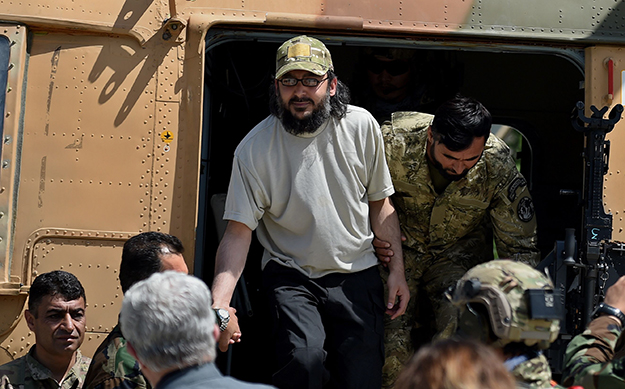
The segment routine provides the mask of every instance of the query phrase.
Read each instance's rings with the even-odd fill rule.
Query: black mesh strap
[[[593,317],[595,317],[602,313],[610,315],[615,317],[619,319],[621,323],[621,328],[625,327],[625,314],[618,309],[607,304],[602,302],[595,310],[593,313]]]

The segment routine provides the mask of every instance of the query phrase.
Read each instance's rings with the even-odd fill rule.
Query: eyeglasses
[[[314,78],[307,78],[299,79],[292,77],[287,77],[278,80],[283,86],[288,87],[292,87],[296,86],[298,82],[301,82],[303,86],[308,87],[316,87],[328,79],[328,77],[321,80]]]
[[[367,65],[368,70],[375,74],[381,74],[385,70],[389,75],[393,76],[397,76],[406,73],[410,70],[410,65],[408,62],[399,60],[385,61],[381,61],[376,59],[372,59]]]

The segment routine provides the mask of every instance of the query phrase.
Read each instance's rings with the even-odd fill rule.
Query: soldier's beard
[[[331,116],[330,91],[329,87],[325,97],[315,106],[313,100],[308,98],[301,98],[293,97],[286,105],[281,98],[279,88],[275,88],[277,96],[276,101],[277,115],[287,132],[296,135],[309,133],[313,133]],[[288,104],[301,101],[307,101],[313,104],[314,108],[311,114],[301,119],[296,118],[289,109]]]
[[[450,181],[458,181],[465,177],[470,169],[465,169],[462,173],[458,174],[454,173],[444,168],[440,162],[436,159],[435,154],[434,142],[433,141],[430,147],[429,159],[432,164],[442,176],[446,179]]]

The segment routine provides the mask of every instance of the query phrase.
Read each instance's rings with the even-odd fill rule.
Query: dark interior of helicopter
[[[570,114],[577,102],[584,99],[583,51],[567,50],[545,46],[505,46],[490,42],[465,42],[429,39],[358,36],[324,36],[308,33],[325,41],[333,56],[335,73],[351,90],[353,103],[368,109],[382,121],[390,104],[378,103],[372,77],[385,72],[393,77],[409,72],[409,103],[400,109],[433,113],[439,104],[458,93],[476,98],[488,108],[494,119],[493,131],[509,143],[516,157],[518,166],[530,185],[538,224],[539,247],[544,258],[553,248],[555,241],[564,239],[564,228],[580,228],[582,215],[579,197],[575,195],[563,196],[561,190],[583,191],[583,136],[571,126]],[[225,223],[220,220],[223,209],[223,195],[227,192],[234,150],[240,141],[254,126],[268,115],[268,92],[275,70],[275,51],[283,41],[306,32],[259,32],[223,29],[209,32],[206,48],[203,154],[196,258],[203,258],[199,271],[208,284],[212,281],[215,254]],[[218,361],[221,368],[236,377],[249,381],[270,382],[271,366],[271,324],[265,308],[260,277],[261,246],[255,241],[250,250],[243,280],[237,290],[234,302],[243,334],[242,341],[227,354],[220,354]],[[388,56],[389,51],[408,65],[391,67],[367,62],[377,55]]]

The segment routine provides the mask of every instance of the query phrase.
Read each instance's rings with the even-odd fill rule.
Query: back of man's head
[[[160,372],[175,368],[182,368],[214,360],[216,353],[216,346],[214,334],[215,326],[215,315],[211,307],[211,293],[204,282],[192,276],[172,271],[153,274],[147,279],[134,284],[125,295],[120,316],[120,324],[125,337],[135,351],[138,359],[141,363],[154,372]]]
[[[41,274],[37,276],[32,285],[29,292],[28,309],[36,318],[39,304],[45,296],[59,296],[68,301],[76,300],[82,297],[86,304],[86,297],[84,289],[77,277],[70,273],[59,270]]]
[[[183,254],[184,250],[183,246],[179,239],[175,236],[159,232],[145,232],[132,237],[124,244],[119,277],[121,286],[124,293],[135,283],[149,277],[153,274],[163,270],[162,265],[161,256],[167,254]]]
[[[468,148],[472,143],[475,138],[484,138],[485,142],[490,132],[492,121],[491,113],[478,101],[474,99],[458,95],[454,98],[444,103],[436,111],[431,127],[434,138],[434,140],[441,143],[451,151],[462,151]]]

